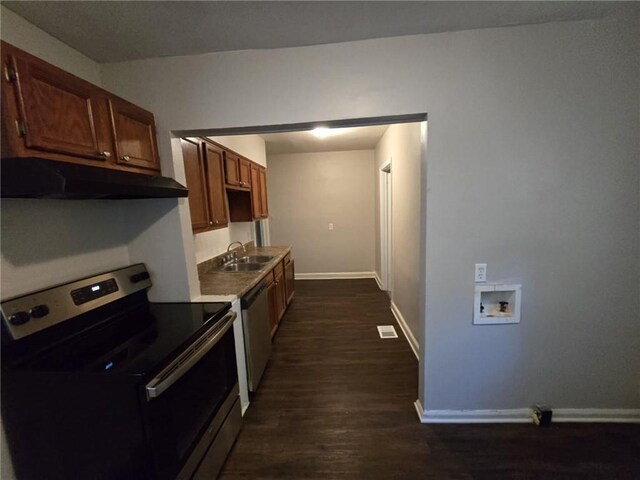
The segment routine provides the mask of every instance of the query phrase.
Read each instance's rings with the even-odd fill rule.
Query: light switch
[[[334,225],[333,223],[329,223],[328,227],[330,231],[331,230],[334,230]]]
[[[487,264],[475,264],[475,282],[486,282],[487,274]]]

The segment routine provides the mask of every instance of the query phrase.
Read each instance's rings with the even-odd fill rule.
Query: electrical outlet
[[[475,264],[475,282],[486,282],[487,274],[487,264]]]
[[[334,225],[333,223],[329,223],[328,226],[329,230],[334,230]]]

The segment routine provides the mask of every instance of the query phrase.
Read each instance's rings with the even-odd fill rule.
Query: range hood
[[[64,199],[131,199],[187,197],[188,189],[171,178],[68,163],[30,157],[28,158],[3,158],[0,162],[0,197],[5,198],[41,198]]]

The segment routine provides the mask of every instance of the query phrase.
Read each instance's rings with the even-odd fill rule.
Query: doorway
[[[380,285],[382,290],[386,291],[390,297],[393,289],[392,260],[392,179],[391,175],[392,158],[390,158],[388,163],[383,166],[379,173],[380,211],[380,257],[381,272]]]

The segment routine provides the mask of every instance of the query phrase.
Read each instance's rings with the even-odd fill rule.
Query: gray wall
[[[424,371],[420,398],[426,409],[524,408],[539,399],[558,407],[624,408],[640,406],[639,309],[638,285],[640,278],[638,146],[638,34],[638,19],[608,19],[455,32],[289,49],[233,52],[102,65],[104,84],[155,112],[159,121],[159,139],[166,154],[169,130],[263,125],[420,112],[429,113],[428,179],[426,228],[426,323],[420,338]],[[488,262],[490,281],[509,279],[523,283],[523,313],[520,325],[472,327],[473,263]],[[166,166],[181,175],[179,162]],[[189,281],[198,282],[193,268]]]
[[[419,329],[420,271],[419,264],[420,240],[421,160],[421,123],[391,125],[387,130],[375,148],[376,228],[376,272],[381,275],[380,254],[380,198],[378,176],[381,169],[392,159],[392,283],[393,287],[391,298],[405,320],[416,341],[420,335]]]
[[[374,268],[374,156],[373,150],[355,151],[268,155],[268,183],[271,242],[275,245],[292,245],[296,262],[296,273],[365,272],[373,272]],[[328,223],[334,223],[334,230],[329,230]]]
[[[603,21],[521,28],[522,37],[472,35],[476,42],[449,46],[450,61],[442,65],[448,87],[439,89],[430,108],[427,189],[426,409],[493,409],[526,407],[540,400],[558,408],[640,408],[639,227],[639,122],[638,29],[631,31]],[[471,326],[474,262],[488,263],[488,280],[523,284],[521,324],[505,326]]]

